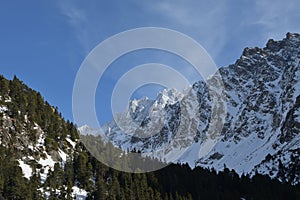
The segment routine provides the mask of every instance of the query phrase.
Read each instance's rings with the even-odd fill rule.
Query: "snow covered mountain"
[[[256,173],[267,174],[272,177],[295,184],[300,181],[300,133],[300,34],[287,33],[286,38],[280,41],[269,40],[264,48],[246,48],[239,59],[232,65],[220,68],[218,72],[210,77],[207,82],[199,81],[181,93],[173,89],[167,89],[160,92],[155,100],[150,100],[146,98],[132,101],[126,112],[116,114],[115,119],[104,125],[101,130],[90,130],[87,126],[80,129],[81,134],[100,134],[105,138],[110,140],[113,144],[126,150],[140,150],[142,154],[154,156],[166,161],[188,163],[191,167],[200,166],[222,170],[224,165],[240,174],[247,173],[251,175]]]

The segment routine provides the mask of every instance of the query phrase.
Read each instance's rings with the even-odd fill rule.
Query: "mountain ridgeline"
[[[201,81],[195,83],[187,90],[180,92],[175,89],[166,89],[159,93],[154,101],[146,98],[138,100],[132,100],[126,112],[116,114],[117,124],[114,120],[103,125],[99,131],[95,130],[91,132],[88,127],[80,127],[81,134],[98,134],[110,141],[117,147],[130,150],[135,149],[144,155],[175,163],[188,163],[191,168],[199,166],[220,171],[224,170],[224,165],[236,171],[239,175],[246,174],[252,176],[257,173],[264,174],[290,184],[297,184],[300,180],[300,136],[299,132],[300,126],[300,35],[295,33],[287,33],[286,37],[279,41],[269,40],[264,48],[245,48],[241,56],[234,64],[221,68],[205,82]],[[134,137],[139,134],[140,129],[133,129],[133,122],[142,128],[147,127],[151,130],[155,128],[161,118],[155,117],[160,109],[166,114],[163,124],[158,133],[146,138]],[[215,99],[221,102],[220,106],[213,103]],[[221,122],[223,126],[221,127],[215,122]],[[122,124],[122,129],[117,125]]]
[[[296,34],[288,34],[287,38],[280,42],[270,41],[265,49],[246,49],[235,65],[220,69],[225,85],[224,98],[229,99],[227,107],[230,112],[226,116],[226,122],[222,131],[211,138],[205,132],[211,115],[209,95],[203,82],[195,83],[189,92],[183,95],[171,89],[161,92],[156,103],[145,100],[135,102],[129,111],[134,119],[144,125],[155,123],[146,120],[149,112],[143,112],[143,107],[148,106],[150,113],[153,108],[164,109],[170,115],[166,119],[167,126],[162,129],[163,136],[155,135],[152,139],[152,146],[146,138],[141,145],[138,138],[131,138],[120,131],[112,122],[103,126],[110,141],[102,141],[104,135],[90,134],[80,136],[76,126],[71,122],[64,119],[56,107],[51,106],[40,94],[27,86],[15,76],[11,81],[0,75],[0,199],[148,199],[167,200],[180,199],[300,199],[299,170],[299,151],[298,136],[299,122],[298,115],[299,101],[298,94],[299,40],[300,36]],[[195,135],[191,140],[190,146],[186,147],[182,157],[174,163],[158,171],[146,173],[126,173],[109,168],[91,155],[96,153],[100,157],[123,160],[127,168],[132,167],[132,158],[123,150],[141,152],[140,163],[148,163],[159,164],[161,159],[158,153],[155,158],[143,157],[151,147],[158,148],[172,138],[172,134],[178,125],[178,103],[183,98],[182,109],[189,111],[196,109],[200,110],[201,115],[194,115],[193,126],[187,126]],[[191,153],[205,143],[209,139],[217,140],[216,145],[207,156],[201,157]],[[242,166],[247,164],[245,157],[249,158],[249,169],[240,174],[241,169],[231,163],[239,159]],[[83,144],[95,143],[93,152],[89,152]],[[124,136],[122,141],[115,138],[117,134]],[[189,102],[196,98],[191,98],[187,94],[196,96],[197,102]],[[275,70],[275,74],[267,73],[266,69]],[[257,146],[245,147],[252,142]],[[86,128],[81,128],[82,132],[91,130]],[[255,119],[253,113],[258,114]],[[104,147],[110,151],[103,151]],[[258,160],[253,161],[256,156]]]

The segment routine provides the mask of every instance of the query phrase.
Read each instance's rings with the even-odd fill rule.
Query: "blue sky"
[[[200,43],[207,51],[218,66],[226,66],[234,62],[241,54],[243,48],[255,46],[263,47],[269,38],[282,39],[287,32],[300,32],[300,4],[298,0],[268,0],[238,1],[230,0],[208,1],[185,1],[175,0],[165,1],[161,0],[145,1],[136,0],[104,1],[91,0],[87,1],[70,0],[62,1],[2,1],[0,7],[0,73],[11,79],[15,74],[33,89],[40,91],[47,101],[53,105],[58,106],[64,117],[72,120],[72,90],[77,71],[86,56],[100,42],[115,34],[129,29],[148,26],[162,27],[176,30],[188,35]],[[119,59],[110,66],[97,91],[96,106],[100,124],[111,119],[109,100],[113,86],[117,79],[133,66],[149,62],[156,62],[175,66],[179,69],[184,69],[190,67],[189,65],[175,56],[164,52],[147,50],[140,52],[134,52]],[[137,92],[136,97],[147,95],[153,96],[157,89],[146,89]]]

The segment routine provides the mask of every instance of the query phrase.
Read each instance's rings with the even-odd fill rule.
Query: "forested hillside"
[[[80,141],[76,125],[69,121],[63,119],[57,108],[52,106],[37,92],[31,89],[16,77],[9,81],[0,75],[0,195],[2,199],[98,199],[219,199],[300,199],[300,185],[295,186],[275,180],[271,180],[268,176],[256,175],[251,179],[247,176],[239,177],[234,171],[230,171],[224,165],[224,172],[217,173],[214,171],[198,167],[192,170],[186,165],[179,165],[173,164],[156,172],[144,173],[126,173],[112,169],[101,163],[89,153]],[[105,155],[106,152],[101,152],[101,148],[95,149],[103,156],[115,156],[120,154],[120,150],[115,148],[109,143],[104,144],[98,139],[99,145],[111,145],[111,151],[109,155]],[[130,166],[131,159],[124,154],[127,164]],[[86,136],[91,140],[95,140],[94,136]]]

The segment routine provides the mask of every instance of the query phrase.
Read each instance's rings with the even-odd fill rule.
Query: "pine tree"
[[[9,199],[26,199],[26,182],[25,178],[24,178],[20,167],[16,166],[16,163],[11,166],[9,166],[10,170],[5,171],[8,172],[7,180],[4,189],[4,193],[3,191],[4,196],[8,198]]]
[[[102,176],[98,175],[96,181],[96,189],[94,193],[94,197],[95,199],[104,200],[106,199],[106,188],[105,183]]]
[[[0,76],[0,95],[2,98],[2,100],[8,96],[9,90],[9,83],[1,74]],[[4,102],[3,100],[2,102]]]

